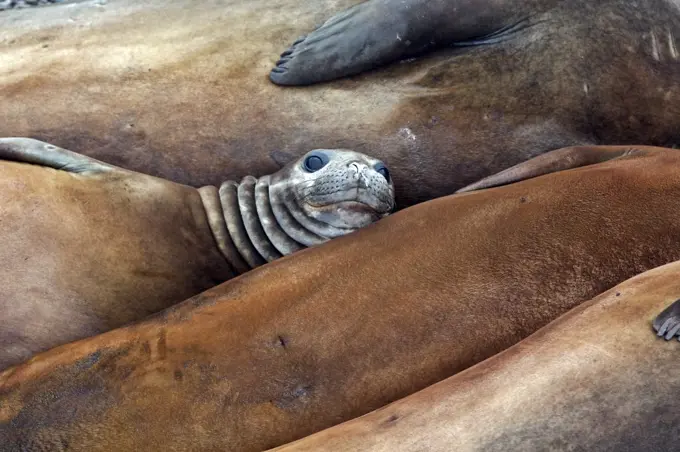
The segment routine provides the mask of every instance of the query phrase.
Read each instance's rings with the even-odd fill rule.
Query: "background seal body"
[[[680,305],[680,262],[674,262],[638,275],[564,315],[516,345],[463,372],[372,413],[276,450],[281,452],[324,451],[404,451],[425,450],[434,452],[457,451],[519,452],[554,448],[562,450],[674,451],[680,430],[680,402],[676,396],[680,388],[680,364],[677,359],[680,346],[675,339],[670,344],[655,336],[651,323],[667,306],[677,310]]]
[[[635,5],[627,0],[538,0],[426,1],[428,5],[443,5],[436,17],[444,21],[457,11],[448,29],[433,25],[421,36],[433,38],[439,49],[356,77],[303,88],[283,88],[268,81],[269,71],[292,41],[359,1],[353,0],[228,0],[217,2],[116,0],[102,6],[91,2],[3,12],[0,16],[0,94],[4,103],[0,117],[0,136],[30,136],[132,170],[193,186],[212,185],[270,174],[314,148],[348,148],[374,156],[388,164],[398,182],[397,197],[400,207],[453,193],[456,189],[546,151],[579,144],[645,144],[671,147],[680,143],[679,45],[680,13],[675,3],[665,0],[641,0]],[[372,26],[379,28],[386,19],[405,29],[419,25],[418,13],[429,14],[430,7],[411,0],[382,0],[386,7]],[[435,35],[458,30],[461,39],[469,34],[494,35],[479,45],[446,47],[453,43]],[[363,28],[347,25],[343,36],[356,36]],[[392,40],[417,41],[396,32],[390,35]],[[389,5],[413,6],[406,12]]]

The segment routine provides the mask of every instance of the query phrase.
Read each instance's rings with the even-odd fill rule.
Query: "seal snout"
[[[311,207],[320,208],[334,205],[339,209],[343,209],[350,205],[355,206],[364,205],[357,210],[372,210],[377,214],[383,214],[391,211],[394,206],[393,188],[386,166],[381,162],[356,153],[348,155],[344,163],[341,159],[330,163],[323,174],[319,174],[313,185],[307,191],[305,200]]]
[[[356,184],[356,189],[364,189],[368,188],[370,182],[370,178],[367,174],[370,170],[369,166],[364,163],[359,162],[355,161],[350,163],[349,164],[350,173]]]

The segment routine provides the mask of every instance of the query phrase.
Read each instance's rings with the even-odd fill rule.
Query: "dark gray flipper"
[[[280,85],[306,85],[335,79],[363,72],[446,45],[475,45],[492,44],[500,41],[528,24],[528,18],[551,4],[553,0],[526,0],[520,1],[496,0],[370,0],[354,6],[334,16],[308,35],[298,39],[289,49],[285,51],[270,74],[271,81]]]
[[[671,340],[675,335],[679,336],[678,339],[680,342],[680,300],[677,300],[668,307],[657,316],[653,323],[653,327],[657,333],[658,336],[663,337],[666,341]]]
[[[123,171],[122,169],[77,153],[58,147],[42,141],[28,138],[0,138],[0,159],[44,166],[73,173],[98,172],[117,170]]]

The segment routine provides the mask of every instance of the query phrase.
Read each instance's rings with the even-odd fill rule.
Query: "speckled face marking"
[[[257,179],[251,176],[245,177],[240,184],[230,181],[223,183],[218,191],[205,186],[201,190],[214,234],[223,253],[238,272],[243,272],[308,246],[312,246],[349,233],[372,223],[389,214],[394,207],[394,188],[389,170],[383,162],[358,152],[341,149],[316,149],[274,174]],[[211,215],[217,204],[214,198],[217,194],[222,211],[220,215]]]

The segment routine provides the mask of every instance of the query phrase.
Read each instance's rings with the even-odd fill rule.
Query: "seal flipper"
[[[663,337],[667,341],[678,335],[678,339],[680,342],[680,300],[677,300],[659,314],[653,322],[653,327],[657,333],[658,336]]]
[[[8,160],[23,163],[35,164],[73,173],[100,172],[122,169],[77,153],[58,147],[42,141],[28,138],[0,138],[0,159]]]
[[[462,193],[504,185],[556,172],[600,163],[622,157],[645,155],[647,152],[641,149],[622,146],[578,146],[559,149],[545,153],[466,186],[454,193]]]
[[[508,34],[520,28],[527,18],[537,13],[537,4],[550,5],[550,0],[541,1],[480,0],[472,2],[468,0],[369,0],[352,7],[334,16],[308,35],[297,40],[289,49],[285,51],[270,74],[270,81],[280,85],[307,85],[357,74],[401,59],[419,55],[431,49],[448,45],[479,45],[498,42],[503,34]]]

